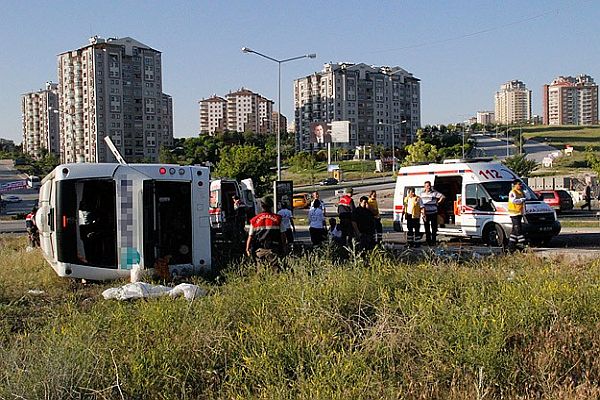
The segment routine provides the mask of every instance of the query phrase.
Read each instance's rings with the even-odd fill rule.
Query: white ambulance
[[[507,242],[512,226],[508,210],[508,196],[512,187],[512,181],[519,178],[509,168],[498,162],[447,160],[442,164],[432,164],[403,167],[398,171],[394,200],[394,229],[399,232],[402,228],[406,230],[406,221],[402,219],[404,200],[409,188],[414,188],[417,195],[422,193],[425,181],[430,181],[435,189],[447,198],[439,205],[438,216],[439,225],[438,234],[442,235],[478,239],[492,246],[499,246]],[[526,200],[523,226],[526,238],[533,244],[546,244],[560,232],[561,227],[555,213],[547,204],[540,200],[527,185],[523,184]]]

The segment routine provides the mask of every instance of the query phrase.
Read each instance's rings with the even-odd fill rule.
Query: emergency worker
[[[522,182],[514,179],[511,192],[509,193],[508,206],[508,210],[512,224],[512,228],[508,244],[508,249],[511,253],[516,250],[518,246],[524,246],[525,240],[522,230],[522,219],[525,208],[525,202],[526,198],[522,189]]]
[[[273,200],[268,197],[261,199],[260,203],[262,212],[251,219],[250,223],[250,227],[246,244],[246,253],[250,256],[254,254],[257,259],[266,261],[273,264],[277,261],[278,257],[282,255],[285,242],[285,237],[281,230],[281,216],[273,213]]]
[[[345,188],[345,194],[340,198],[337,209],[340,222],[339,224],[342,232],[341,243],[346,246],[358,232],[356,224],[353,220],[353,213],[356,207],[352,198],[353,192],[353,188]]]
[[[423,203],[420,197],[415,194],[415,188],[408,188],[408,194],[404,200],[403,215],[407,223],[407,247],[415,247],[419,245],[417,241],[420,235],[420,220],[424,212]]]

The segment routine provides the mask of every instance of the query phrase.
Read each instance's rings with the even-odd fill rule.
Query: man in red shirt
[[[276,261],[281,254],[285,243],[285,237],[281,230],[281,216],[272,212],[273,203],[271,198],[264,198],[260,200],[262,212],[257,215],[250,220],[250,227],[246,244],[246,252],[249,257],[253,254],[260,260],[264,260],[271,263]]]

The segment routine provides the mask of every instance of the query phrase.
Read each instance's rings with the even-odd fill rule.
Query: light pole
[[[245,53],[252,53],[277,63],[278,65],[278,105],[277,128],[276,138],[277,140],[277,180],[281,180],[281,129],[280,125],[281,119],[281,64],[291,61],[306,58],[316,58],[316,54],[312,53],[280,60],[261,53],[257,51],[251,49],[247,47],[242,47],[241,51]]]
[[[52,112],[56,114],[65,114],[69,116],[70,125],[71,129],[71,134],[74,136],[71,138],[73,143],[75,140],[75,135],[73,127],[73,120],[75,116],[74,114],[67,111],[51,107],[48,108]],[[60,158],[61,158],[61,162],[66,162],[66,149],[62,152],[60,148],[59,150]],[[64,134],[61,130],[61,135],[63,135],[63,138],[61,138],[60,143],[60,147],[63,148],[63,142],[66,138],[66,134]],[[60,122],[59,124],[59,131],[60,129]],[[75,151],[74,154],[75,156]]]
[[[400,128],[403,124],[407,123],[407,120],[402,120],[402,121],[392,124],[379,122],[379,125],[390,126],[392,131],[391,134],[392,158],[392,170],[394,175],[395,175],[396,169],[395,146],[395,136],[394,127],[396,126],[400,126]]]

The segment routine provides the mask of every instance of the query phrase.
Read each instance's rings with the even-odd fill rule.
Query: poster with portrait
[[[331,135],[329,131],[329,127],[327,122],[322,122],[312,122],[310,125],[310,138],[309,143],[331,143]]]

